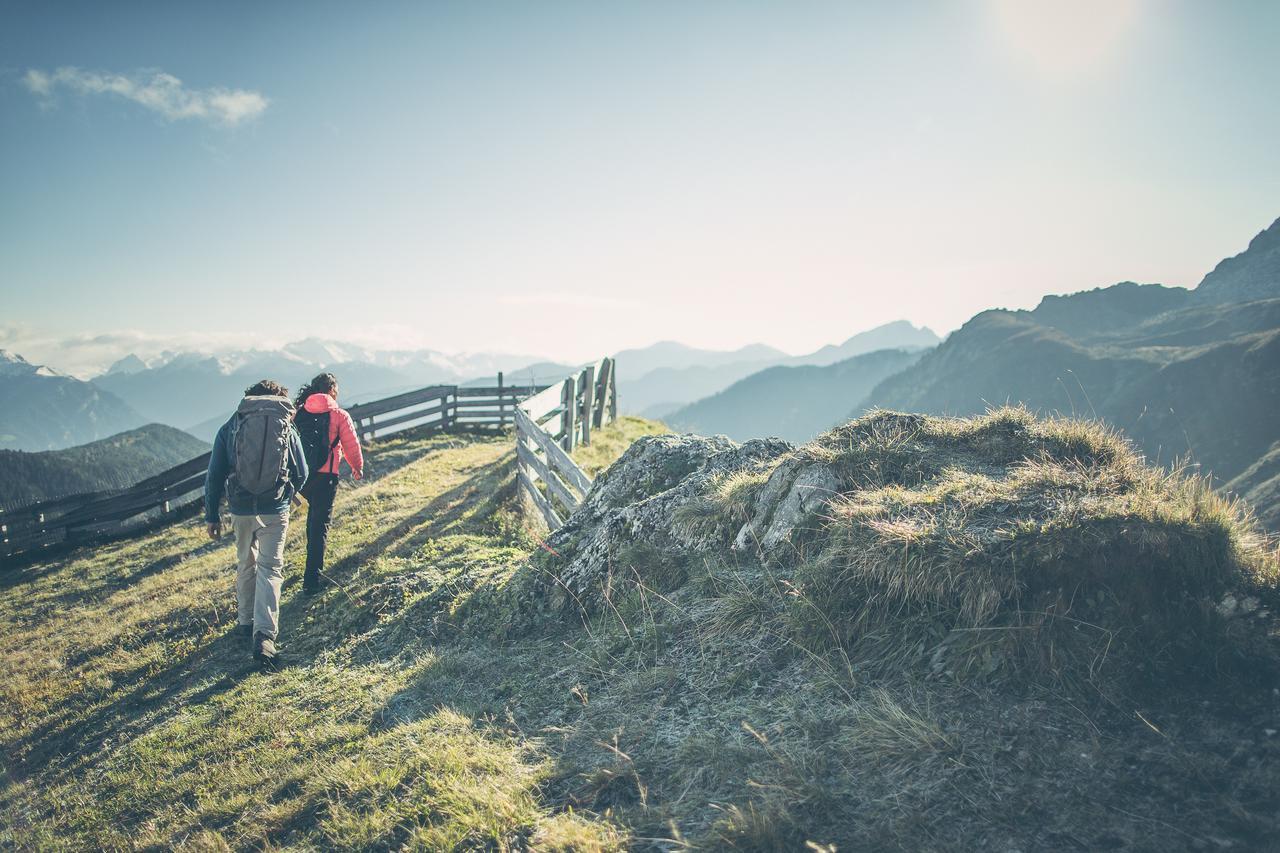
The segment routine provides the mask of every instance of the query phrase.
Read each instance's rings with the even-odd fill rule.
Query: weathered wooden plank
[[[581,426],[581,443],[589,447],[594,415],[594,401],[596,369],[596,365],[589,365],[582,371],[580,384],[581,388],[582,407]]]
[[[558,500],[567,512],[571,513],[581,505],[581,497],[575,494],[553,473],[552,469],[521,441],[517,441],[517,454],[522,461],[538,474],[554,497]]]
[[[577,377],[572,376],[564,380],[562,392],[562,400],[564,408],[564,427],[565,437],[562,443],[562,447],[567,453],[571,453],[576,445],[578,437],[578,419],[579,407]]]
[[[545,461],[536,454],[521,438],[517,435],[516,449],[517,457],[521,464],[526,465],[532,473],[537,475],[531,479],[546,479],[549,475],[549,470]]]
[[[167,496],[163,492],[156,490],[150,492],[134,495],[123,495],[113,499],[101,501],[67,514],[57,519],[56,524],[62,527],[72,527],[99,521],[124,519],[162,506]]]
[[[430,417],[434,415],[439,415],[445,411],[448,406],[438,405],[426,409],[407,412],[385,420],[374,422],[371,427],[380,431],[390,427]],[[435,420],[442,423],[446,418],[442,415]]]
[[[519,406],[535,420],[560,407],[562,403],[561,397],[562,383],[556,383],[540,391],[536,394],[522,401]]]
[[[178,482],[197,473],[207,470],[212,452],[207,452],[197,457],[138,482],[129,488],[135,489],[156,486],[161,486]]]
[[[458,386],[457,395],[460,398],[479,396],[529,397],[535,395],[551,386],[545,385],[523,386],[515,386],[505,385],[500,388],[496,386]]]
[[[455,393],[456,386],[448,385],[437,385],[411,391],[390,397],[355,405],[348,407],[348,413],[354,418],[366,418],[388,413]]]
[[[593,414],[596,427],[603,427],[608,423],[609,389],[613,381],[613,359],[600,359],[600,373],[595,379],[595,410]]]
[[[540,493],[534,484],[525,476],[523,472],[519,472],[519,478],[527,496],[543,516],[549,528],[555,530],[562,526],[562,521],[550,504],[546,497]]]
[[[474,419],[477,418],[485,418],[492,419],[494,423],[498,423],[503,410],[497,409],[476,409],[460,409],[457,416]],[[507,410],[505,414],[510,414],[511,410]]]
[[[608,398],[608,421],[613,422],[617,420],[617,372],[616,359],[610,358]]]
[[[591,480],[549,435],[537,428],[523,411],[517,410],[516,417],[519,434],[529,437],[546,453],[549,466],[556,471],[572,486],[585,496],[591,487]]]
[[[479,408],[488,408],[499,407],[510,410],[518,404],[518,400],[510,397],[474,397],[459,399],[455,404],[458,409]]]

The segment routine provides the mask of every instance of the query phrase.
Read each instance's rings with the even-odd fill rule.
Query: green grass
[[[598,473],[611,464],[636,440],[643,436],[661,434],[669,431],[662,423],[633,416],[623,415],[604,428],[593,432],[590,445],[576,447],[571,457],[588,475],[594,478]]]
[[[408,847],[436,849],[537,846],[600,849],[616,846],[617,831],[606,821],[548,805],[541,789],[554,772],[545,750],[463,694],[417,703],[406,694],[418,683],[452,679],[457,656],[431,641],[472,589],[512,570],[531,547],[510,508],[511,454],[507,439],[395,438],[374,448],[369,466],[378,478],[340,492],[328,571],[338,585],[315,602],[296,595],[303,552],[299,518],[291,528],[281,640],[299,665],[274,675],[256,672],[247,653],[226,633],[234,619],[230,542],[208,543],[198,525],[188,524],[77,555],[6,578],[0,596],[0,722],[5,760],[0,783],[0,847],[162,848],[184,843],[202,847]]]

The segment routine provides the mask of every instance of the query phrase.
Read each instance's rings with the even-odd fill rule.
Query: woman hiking
[[[310,474],[300,493],[308,500],[307,524],[307,552],[303,582],[303,594],[314,595],[323,589],[322,573],[327,537],[331,521],[341,464],[345,458],[355,480],[361,479],[363,472],[363,457],[357,433],[350,415],[337,404],[338,390],[337,378],[331,373],[322,373],[301,389],[296,399],[295,423],[306,453]]]

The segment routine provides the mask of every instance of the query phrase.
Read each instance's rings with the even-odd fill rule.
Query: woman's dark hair
[[[264,379],[256,383],[245,390],[244,396],[277,396],[288,397],[288,389],[277,382],[269,379]]]
[[[326,372],[318,375],[300,389],[295,401],[295,406],[299,409],[303,407],[308,397],[317,393],[327,394],[337,388],[338,382],[334,374]]]

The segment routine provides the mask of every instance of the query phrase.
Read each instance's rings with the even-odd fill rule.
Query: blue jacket
[[[231,443],[232,426],[236,416],[234,414],[218,431],[213,446],[205,483],[205,520],[211,523],[219,521],[219,506],[225,491],[230,512],[234,515],[267,515],[283,513],[288,507],[293,494],[300,490],[308,476],[308,469],[302,444],[297,432],[291,427],[288,466],[289,481],[280,498],[273,495],[256,498],[240,489],[227,489],[227,481],[233,462]]]

